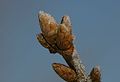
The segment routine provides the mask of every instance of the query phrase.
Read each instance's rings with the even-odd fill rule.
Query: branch
[[[89,75],[88,76],[85,72],[85,68],[83,64],[82,64],[78,53],[73,43],[74,37],[72,33],[72,27],[69,16],[63,16],[60,24],[56,23],[55,19],[50,15],[42,11],[40,11],[38,15],[40,26],[42,32],[36,36],[41,45],[46,48],[51,52],[49,53],[54,53],[52,54],[58,53],[64,58],[68,65],[68,66],[58,63],[54,63],[52,64],[53,68],[58,75],[63,79],[68,82],[100,82],[101,76],[100,72],[100,68],[97,66],[93,68]]]

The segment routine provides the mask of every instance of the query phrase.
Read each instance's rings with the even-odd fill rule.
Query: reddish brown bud
[[[38,40],[41,45],[46,48],[49,49],[50,53],[56,53],[57,52],[46,40],[42,33],[40,34],[38,34],[37,37]]]
[[[39,42],[43,47],[48,48],[50,47],[48,43],[46,41],[42,35],[42,33],[37,35],[37,39]]]
[[[101,82],[100,79],[101,77],[100,68],[101,67],[97,66],[93,68],[90,74],[90,79],[91,77],[92,82]]]
[[[38,15],[39,21],[41,28],[42,32],[44,35],[45,36],[50,36],[56,33],[57,28],[57,24],[53,17],[52,16],[48,14],[43,12],[44,11],[40,11]]]
[[[56,40],[56,43],[60,50],[67,50],[71,48],[72,45],[73,47],[73,42],[72,44],[73,40],[73,36],[74,35],[70,34],[70,30],[63,24],[60,24],[58,30],[57,36],[58,36]]]
[[[52,64],[53,68],[58,75],[63,79],[66,81],[71,82],[76,80],[76,74],[74,70],[69,67],[59,63],[54,63]]]

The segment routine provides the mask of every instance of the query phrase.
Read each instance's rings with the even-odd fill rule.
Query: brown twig
[[[56,23],[55,19],[50,15],[42,11],[40,11],[38,15],[40,26],[42,32],[39,34],[37,36],[38,41],[40,42],[43,47],[47,48],[50,52],[51,53],[59,53],[65,60],[67,62],[68,66],[58,63],[54,63],[52,64],[53,68],[58,75],[63,79],[68,82],[100,82],[100,76],[101,76],[99,67],[98,66],[92,69],[92,70],[88,76],[85,72],[85,69],[83,64],[82,64],[78,53],[74,45],[73,44],[74,37],[72,33],[72,27],[69,16],[63,16],[60,24]]]

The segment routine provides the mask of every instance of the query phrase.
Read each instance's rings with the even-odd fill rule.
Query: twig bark
[[[41,45],[46,48],[51,52],[49,53],[59,53],[64,58],[68,65],[68,66],[58,63],[54,63],[52,64],[53,68],[58,75],[63,79],[68,82],[100,82],[101,80],[100,68],[97,66],[94,68],[92,70],[88,76],[85,72],[85,68],[81,61],[78,53],[73,43],[74,37],[72,33],[72,27],[69,16],[63,16],[60,24],[58,24],[52,16],[42,11],[40,11],[38,15],[40,26],[42,32],[36,36]]]

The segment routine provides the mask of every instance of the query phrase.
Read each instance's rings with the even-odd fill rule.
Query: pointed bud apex
[[[65,25],[68,29],[70,33],[72,30],[72,26],[70,21],[70,17],[68,16],[63,16],[61,22],[61,24],[65,24]]]

